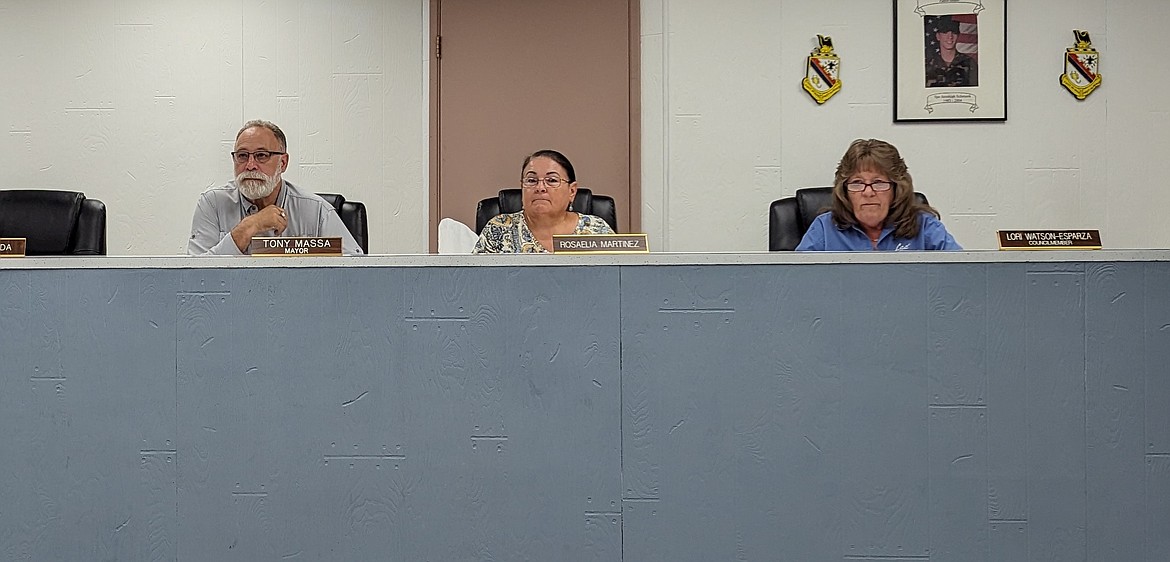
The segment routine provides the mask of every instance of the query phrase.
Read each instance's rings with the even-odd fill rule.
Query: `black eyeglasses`
[[[895,183],[890,181],[880,180],[868,183],[860,180],[851,180],[845,184],[847,190],[851,192],[864,192],[866,187],[870,187],[875,193],[888,191],[894,187]]]
[[[549,176],[544,178],[540,178],[535,176],[529,176],[522,179],[521,185],[527,189],[535,189],[538,185],[538,184],[543,182],[548,189],[556,189],[562,185],[570,183],[568,181],[556,176]]]
[[[285,152],[269,151],[258,151],[249,153],[245,151],[235,151],[230,153],[234,160],[238,164],[246,164],[250,158],[254,158],[258,164],[263,164],[268,162],[273,155],[282,155],[286,154]]]

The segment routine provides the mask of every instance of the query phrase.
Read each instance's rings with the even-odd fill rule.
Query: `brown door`
[[[621,232],[639,228],[637,147],[638,121],[638,1],[634,0],[432,0],[431,161],[431,250],[436,248],[435,232],[440,218],[451,217],[474,228],[476,203],[506,187],[518,187],[522,158],[536,150],[550,148],[563,152],[574,164],[579,185],[615,198]]]

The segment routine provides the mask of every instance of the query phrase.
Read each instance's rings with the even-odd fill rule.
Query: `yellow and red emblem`
[[[1088,31],[1074,30],[1076,45],[1067,49],[1065,59],[1065,68],[1060,80],[1061,84],[1080,100],[1083,100],[1101,84],[1103,78],[1099,72],[1100,53],[1093,49]]]
[[[831,36],[817,35],[819,45],[810,55],[807,59],[806,75],[802,82],[803,87],[818,104],[823,104],[841,89],[840,70],[840,59],[833,51]]]

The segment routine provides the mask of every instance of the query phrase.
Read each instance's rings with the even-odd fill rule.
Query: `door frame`
[[[437,228],[442,218],[440,214],[441,182],[439,161],[440,149],[440,133],[441,61],[438,55],[441,26],[441,0],[430,0],[430,21],[428,37],[429,82],[428,95],[429,118],[428,155],[429,160],[428,187],[429,215],[428,225],[429,253],[438,253]],[[630,232],[641,232],[641,114],[640,63],[641,53],[640,22],[640,0],[628,0],[629,17],[628,49],[629,119],[629,204]]]

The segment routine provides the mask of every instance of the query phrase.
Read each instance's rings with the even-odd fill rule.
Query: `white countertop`
[[[577,256],[542,254],[459,255],[418,254],[402,255],[377,255],[354,257],[249,257],[125,256],[84,257],[42,257],[0,258],[0,269],[144,269],[241,268],[418,267],[457,267],[472,266],[495,267],[526,266],[657,266],[718,265],[906,263],[990,263],[1133,262],[1170,261],[1170,250],[1107,250],[1085,251],[1041,250],[1029,251],[991,251],[936,252],[870,252],[836,253],[823,252],[671,253]]]

